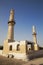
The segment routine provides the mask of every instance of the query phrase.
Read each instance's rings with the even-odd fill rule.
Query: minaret
[[[36,31],[36,27],[34,25],[32,28],[33,35],[32,33],[33,37],[34,46],[34,50],[38,50],[37,39],[36,35],[37,35]]]
[[[7,38],[8,39],[4,40],[3,50],[3,54],[8,54],[10,50],[9,49],[9,44],[7,44],[14,41],[14,27],[15,23],[14,16],[14,10],[11,10],[10,13],[8,24],[8,33]]]
[[[10,14],[8,24],[8,41],[13,42],[14,40],[14,27],[15,23],[14,18],[14,11],[13,8],[10,12]]]
[[[34,25],[32,29],[33,35],[32,33],[33,37],[33,40],[34,44],[37,44],[36,32],[36,27]]]

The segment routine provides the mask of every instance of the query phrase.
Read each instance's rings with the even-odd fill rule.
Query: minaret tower
[[[11,9],[9,18],[8,25],[8,40],[9,42],[13,42],[14,40],[14,27],[15,23],[14,18],[14,11],[15,10]]]
[[[33,35],[32,33],[33,37],[34,46],[34,50],[38,50],[37,39],[36,35],[37,35],[36,31],[36,27],[34,25],[32,29]]]
[[[33,40],[34,44],[37,44],[36,32],[36,27],[34,25],[32,29],[33,35],[32,33],[33,37]]]
[[[8,32],[7,39],[4,40],[3,50],[3,54],[8,54],[10,50],[9,49],[9,44],[10,42],[14,42],[14,27],[15,23],[14,16],[14,11],[15,10],[11,9],[9,18],[8,25]]]

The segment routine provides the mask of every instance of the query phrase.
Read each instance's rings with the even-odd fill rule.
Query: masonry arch
[[[17,51],[21,50],[20,49],[20,44],[17,44]]]
[[[10,45],[9,50],[12,51],[12,45]]]

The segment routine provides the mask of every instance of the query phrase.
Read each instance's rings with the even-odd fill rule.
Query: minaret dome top
[[[36,33],[36,28],[33,24],[32,31],[34,33]]]
[[[9,21],[14,21],[14,11],[15,10],[11,9],[9,19]]]

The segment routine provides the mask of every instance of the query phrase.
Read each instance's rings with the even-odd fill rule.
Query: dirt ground
[[[0,65],[43,65],[43,58],[38,58],[33,60],[27,61],[18,60],[16,59],[8,58],[0,56]]]

